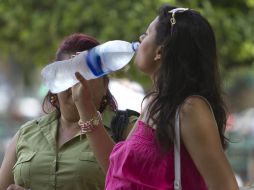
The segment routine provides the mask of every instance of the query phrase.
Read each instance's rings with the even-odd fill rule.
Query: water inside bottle
[[[52,85],[51,89],[52,93],[58,93],[58,92],[66,90],[75,84],[79,82],[78,81],[72,77],[68,77],[68,80],[65,79],[67,79],[66,75],[61,75],[63,74],[59,73],[56,75],[56,79],[52,82],[51,86]]]
[[[44,68],[42,72],[42,77],[43,75],[44,82],[49,89],[52,93],[57,93],[66,90],[71,86],[72,86],[78,82],[75,76],[72,75],[74,75],[73,72],[69,72],[71,69],[70,65],[64,62],[68,61],[67,60],[65,61],[58,61],[53,64],[51,64]]]
[[[102,64],[103,70],[107,72],[115,71],[120,69],[122,68],[129,63],[133,56],[134,52],[105,52],[103,56],[101,61],[104,63],[108,63],[106,64]]]

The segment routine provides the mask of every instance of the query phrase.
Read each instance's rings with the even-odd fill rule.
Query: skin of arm
[[[128,126],[126,128],[123,133],[123,138],[126,139],[127,139],[128,135],[129,135],[138,119],[138,117],[134,116],[133,115],[130,119]]]
[[[196,97],[189,97],[184,103],[181,108],[180,115],[180,123],[182,142],[183,142],[193,161],[201,175],[202,175],[209,190],[237,190],[239,189],[233,172],[229,163],[224,153],[223,147],[222,147],[216,122],[213,114],[208,104],[202,98]]]
[[[0,190],[5,190],[7,189],[9,185],[14,184],[14,179],[13,175],[12,170],[13,167],[16,162],[16,145],[18,137],[19,134],[17,132],[16,134],[11,140],[6,150],[5,154],[0,170]]]
[[[92,149],[98,162],[105,172],[107,171],[109,164],[109,157],[115,143],[114,143],[112,139],[108,134],[102,124],[101,122],[93,131],[86,134],[87,138]],[[76,78],[81,82],[72,87],[72,96],[78,110],[80,117],[81,121],[87,121],[97,115],[97,111],[95,106],[93,102],[92,101],[92,95],[87,84],[86,80],[78,73],[76,73]]]

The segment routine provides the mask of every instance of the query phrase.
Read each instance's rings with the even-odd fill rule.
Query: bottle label
[[[95,52],[94,48],[90,50],[89,50],[86,57],[86,62],[89,68],[96,77],[99,77],[105,74],[103,70],[102,69],[102,62],[100,56]]]

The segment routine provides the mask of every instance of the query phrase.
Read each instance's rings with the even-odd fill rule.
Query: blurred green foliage
[[[254,58],[254,8],[254,0],[159,0],[130,0],[126,1],[106,0],[75,0],[71,1],[61,0],[45,0],[41,1],[31,0],[0,0],[0,55],[7,60],[20,64],[29,82],[29,74],[35,66],[40,68],[53,60],[58,45],[65,36],[75,32],[82,32],[96,37],[100,42],[104,42],[108,40],[119,39],[130,41],[136,41],[139,35],[143,33],[148,25],[155,16],[159,7],[164,3],[169,3],[178,6],[188,7],[200,11],[210,22],[214,29],[217,39],[219,60],[222,66],[223,75],[226,79],[231,76],[230,73],[240,67],[252,66]],[[116,74],[141,82],[147,88],[149,83],[146,77],[131,65],[128,72],[119,72]]]

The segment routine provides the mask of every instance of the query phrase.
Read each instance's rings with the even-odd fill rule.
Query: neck
[[[60,149],[64,144],[72,139],[73,139],[78,133],[79,135],[80,129],[78,125],[77,121],[71,121],[65,120],[61,118],[60,118],[58,127],[56,139],[57,139],[57,148]]]
[[[62,128],[66,129],[77,128],[78,126],[78,119],[70,119],[64,118],[62,115],[59,120],[59,126]]]

